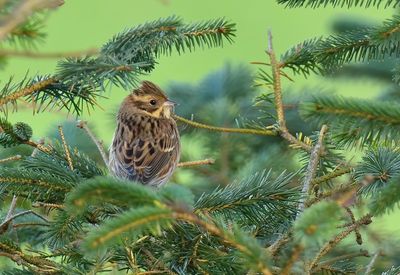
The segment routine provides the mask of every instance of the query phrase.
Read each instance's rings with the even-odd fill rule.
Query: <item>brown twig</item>
[[[312,186],[319,185],[332,179],[335,178],[342,176],[342,175],[350,173],[352,170],[353,169],[349,166],[346,166],[339,168],[332,172],[326,174],[322,176],[315,178],[311,181],[311,184]]]
[[[272,130],[265,129],[265,130],[242,128],[235,128],[217,127],[204,124],[192,121],[176,115],[173,117],[177,120],[194,127],[197,128],[207,129],[207,130],[220,132],[235,133],[248,134],[259,135],[270,136],[274,136],[276,135],[276,131]]]
[[[87,124],[87,121],[83,121],[81,120],[77,122],[77,127],[83,129],[94,143],[95,143],[102,158],[104,163],[105,163],[106,167],[108,167],[108,157],[104,149],[103,144],[102,142],[98,140],[90,129]]]
[[[319,135],[318,140],[316,144],[313,148],[311,154],[303,184],[302,191],[301,190],[302,197],[299,204],[298,210],[298,215],[302,213],[304,211],[306,198],[309,194],[311,190],[311,182],[315,176],[318,166],[320,158],[321,153],[323,149],[323,140],[328,129],[326,125],[322,125]]]
[[[50,203],[40,202],[36,202],[32,204],[32,207],[36,208],[43,207],[48,208],[63,209],[64,207],[64,205]]]
[[[3,163],[11,161],[16,161],[21,159],[22,158],[21,155],[14,155],[16,156],[12,156],[4,159],[0,159],[0,163]]]
[[[28,87],[26,87],[0,99],[0,107],[3,105],[8,103],[14,101],[19,98],[33,93],[46,87],[56,82],[56,78],[47,78],[47,79],[37,82],[34,84]]]
[[[0,27],[0,40],[2,40],[11,32],[16,28],[35,12],[42,9],[50,8],[54,8],[58,6],[64,2],[60,0],[26,0],[16,7],[15,9],[8,17]]]
[[[18,213],[14,215],[10,214],[12,215],[8,217],[0,224],[0,232],[4,232],[8,226],[10,222],[19,217],[22,216],[30,214],[32,214],[38,217],[46,222],[49,222],[46,218],[35,212],[31,210],[26,210],[28,211],[25,211]],[[11,211],[11,206],[10,209]]]
[[[196,215],[192,213],[180,211],[179,210],[173,213],[175,219],[177,219],[193,223],[201,227],[210,233],[219,237],[225,241],[228,244],[237,249],[241,252],[247,255],[252,255],[252,252],[245,246],[236,242],[233,238],[224,232],[216,226],[214,224],[206,222],[201,219]],[[269,269],[265,264],[265,263],[260,261],[257,266],[258,271],[265,275],[272,275],[272,273]]]
[[[58,58],[73,57],[90,56],[98,54],[98,49],[94,48],[90,48],[90,49],[79,51],[64,52],[44,53],[29,51],[18,51],[6,49],[0,49],[0,56],[4,56],[21,57],[38,59],[49,58]]]
[[[210,165],[215,163],[215,160],[213,159],[203,159],[205,160],[192,161],[182,162],[178,163],[177,167],[190,167],[202,165]]]
[[[59,134],[61,138],[62,143],[65,153],[68,164],[71,170],[73,171],[74,169],[70,153],[68,146],[66,142],[62,127],[63,126],[58,126]]]
[[[40,143],[38,143],[30,140],[23,143],[26,144],[38,149],[39,150],[46,153],[50,153],[51,152],[51,148],[47,147]],[[35,153],[35,150],[34,151]]]
[[[294,264],[299,258],[301,254],[304,249],[302,246],[298,245],[293,248],[292,253],[289,259],[286,263],[285,267],[283,269],[280,274],[283,275],[290,275],[291,273],[292,268]]]
[[[319,260],[325,255],[329,252],[340,242],[356,229],[363,225],[367,225],[371,223],[372,221],[371,219],[372,215],[368,214],[367,214],[353,224],[337,235],[325,244],[319,251],[308,266],[308,272],[309,274],[311,270],[316,267]]]
[[[268,46],[266,52],[269,56],[272,70],[274,96],[276,112],[277,113],[279,128],[279,132],[281,136],[292,144],[297,146],[308,152],[311,152],[311,146],[294,137],[289,131],[286,125],[285,115],[284,112],[282,96],[281,77],[281,71],[280,73],[281,66],[277,61],[275,53],[273,49],[272,36],[272,32],[268,30]]]

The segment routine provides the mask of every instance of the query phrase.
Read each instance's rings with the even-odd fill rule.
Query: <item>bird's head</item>
[[[126,111],[144,113],[151,116],[159,118],[159,117],[170,118],[173,112],[174,107],[175,103],[167,98],[163,91],[156,85],[149,81],[143,81],[140,87],[134,90],[131,95],[128,96],[122,109]]]

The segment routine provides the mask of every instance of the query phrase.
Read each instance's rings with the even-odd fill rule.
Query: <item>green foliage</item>
[[[367,151],[361,162],[356,169],[354,173],[354,176],[357,181],[361,183],[361,187],[360,192],[369,194],[373,194],[381,188],[387,185],[391,178],[397,177],[400,173],[400,153],[398,149],[394,149],[379,147],[381,148],[374,149]]]
[[[399,105],[391,101],[385,102],[378,102],[374,100],[364,100],[341,97],[337,96],[315,95],[311,101],[303,103],[300,108],[301,115],[305,120],[313,122],[319,125],[329,123],[334,140],[341,146],[353,147],[356,146],[375,145],[380,143],[395,142],[398,140],[398,130],[400,119]]]
[[[2,131],[0,131],[0,145],[4,147],[9,147],[18,145],[23,144],[28,141],[31,138],[32,134],[32,130],[30,126],[22,122],[19,122],[13,125],[4,118],[0,118],[0,129],[2,129]]]
[[[298,191],[294,188],[287,188],[293,178],[294,174],[281,173],[276,179],[271,179],[271,172],[263,172],[256,174],[241,181],[229,185],[223,188],[218,188],[211,192],[203,195],[199,198],[194,207],[198,211],[222,216],[229,220],[235,220],[242,225],[254,225],[262,227],[269,227],[270,231],[276,229],[278,226],[291,221],[294,217],[296,213],[296,205],[295,203],[298,199]]]
[[[340,206],[335,202],[324,201],[317,204],[315,204],[305,210],[296,221],[293,228],[295,238],[305,246],[308,247],[325,238],[334,232],[339,222],[343,212]]]
[[[120,206],[141,206],[146,205],[151,206],[160,201],[160,196],[148,187],[137,184],[132,184],[132,182],[118,180],[110,177],[96,177],[80,184],[79,187],[69,194],[66,200],[66,204],[70,206],[70,211],[78,211],[81,213],[84,211],[86,206],[91,205],[91,206],[108,202],[109,203]]]

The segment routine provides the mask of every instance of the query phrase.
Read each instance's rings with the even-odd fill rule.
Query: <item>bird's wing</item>
[[[141,121],[136,124],[133,120],[120,122],[118,126],[118,136],[122,137],[120,141],[116,146],[116,157],[121,165],[123,172],[128,179],[138,181],[144,184],[157,185],[163,182],[167,179],[172,170],[176,165],[179,159],[179,138],[176,124],[174,120],[170,119],[166,119],[144,118],[148,121]]]

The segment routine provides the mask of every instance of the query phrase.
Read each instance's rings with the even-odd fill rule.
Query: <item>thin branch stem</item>
[[[63,209],[64,207],[64,205],[50,203],[40,202],[36,202],[32,204],[32,207],[38,208],[39,207],[53,208],[58,209]]]
[[[47,79],[37,82],[30,86],[24,88],[11,94],[0,99],[0,107],[3,105],[15,100],[21,97],[31,94],[44,88],[56,82],[56,78],[47,78]]]
[[[174,115],[174,118],[178,121],[180,121],[193,127],[198,128],[206,129],[211,131],[224,132],[232,133],[251,134],[256,135],[275,136],[277,133],[273,130],[266,130],[268,129],[262,130],[255,129],[241,128],[233,128],[217,127],[200,123],[192,121],[176,115]]]
[[[304,211],[305,205],[305,201],[309,194],[310,194],[311,188],[312,187],[311,182],[315,176],[317,171],[318,166],[322,150],[323,150],[323,140],[328,129],[327,125],[323,125],[320,131],[317,143],[316,144],[312,150],[306,173],[303,184],[302,191],[301,190],[302,197],[299,204],[298,210],[298,215],[299,215]]]
[[[203,159],[205,160],[192,161],[182,162],[178,163],[177,167],[190,167],[202,165],[210,165],[215,163],[215,160],[213,159]]]
[[[275,105],[278,120],[279,128],[279,132],[281,136],[292,144],[297,146],[308,152],[311,152],[311,146],[294,137],[289,131],[286,125],[282,96],[281,77],[280,68],[281,70],[281,65],[277,61],[275,53],[273,49],[273,40],[272,33],[269,29],[268,34],[268,46],[266,52],[269,55],[273,78],[273,85]]]
[[[375,264],[377,259],[381,252],[379,251],[381,250],[379,250],[375,252],[371,260],[367,266],[366,268],[365,275],[369,275],[372,274],[373,268]]]
[[[0,159],[0,163],[4,163],[7,162],[20,160],[22,158],[21,155],[14,155],[16,156],[12,156],[4,159]]]
[[[367,214],[343,231],[337,235],[325,244],[316,255],[309,265],[308,269],[308,273],[316,267],[319,260],[325,255],[329,252],[340,242],[356,229],[363,225],[367,225],[371,223],[372,222],[371,217],[373,217],[369,214]]]
[[[16,206],[17,200],[18,199],[17,196],[13,195],[13,196],[10,206],[9,210],[6,216],[5,221],[7,221],[12,216]]]
[[[366,250],[360,250],[359,252],[351,253],[331,258],[329,260],[323,261],[314,268],[313,271],[315,273],[319,272],[323,266],[325,266],[333,264],[339,261],[351,259],[357,257],[370,257],[369,252]]]
[[[61,138],[62,143],[65,153],[68,164],[71,170],[73,171],[74,169],[70,153],[68,146],[66,142],[62,127],[63,126],[58,126],[59,134]]]
[[[31,157],[35,157],[39,151],[39,148],[37,147],[35,147],[31,154]],[[44,145],[45,140],[43,139],[45,138],[41,138],[39,139],[37,144],[40,145]]]
[[[107,154],[106,153],[103,146],[103,143],[97,139],[91,130],[88,126],[87,121],[83,121],[81,120],[79,121],[78,122],[77,127],[83,129],[87,134],[90,138],[95,144],[101,156],[106,167],[108,167],[108,163],[109,163]]]
[[[28,215],[28,214],[32,214],[36,216],[44,221],[48,223],[49,222],[46,218],[35,212],[31,210],[26,210],[28,211],[24,211],[11,216],[5,219],[0,225],[0,230],[1,230],[5,227],[13,220],[21,216]]]
[[[18,51],[6,49],[1,49],[0,52],[0,56],[5,56],[29,58],[39,59],[48,58],[60,58],[73,57],[90,56],[98,54],[98,49],[94,48],[90,48],[90,49],[79,51],[61,52],[47,53],[43,53],[31,51]]]

